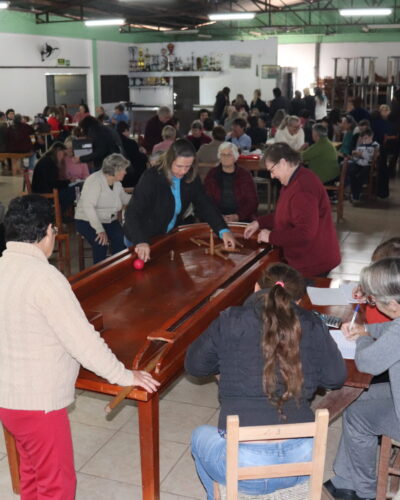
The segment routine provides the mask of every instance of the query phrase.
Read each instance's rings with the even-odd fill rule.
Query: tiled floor
[[[110,420],[103,415],[106,397],[86,392],[78,392],[75,404],[69,409],[74,443],[76,469],[78,473],[78,483],[77,500],[137,500],[141,499],[139,449],[137,426],[137,410],[134,403],[126,401]],[[161,398],[160,414],[161,422],[161,478],[162,500],[182,500],[205,499],[205,494],[197,478],[190,453],[189,444],[191,430],[198,425],[206,423],[216,423],[218,413],[217,386],[213,380],[200,382],[183,375]],[[343,259],[341,265],[332,271],[332,276],[357,280],[360,269],[367,264],[376,245],[384,239],[400,234],[399,222],[400,210],[399,196],[400,181],[396,180],[392,185],[390,201],[379,201],[368,207],[351,207],[347,202],[345,208],[345,219],[338,228]],[[19,498],[11,493],[4,443],[0,439],[0,499],[7,500]],[[325,476],[329,478],[341,430],[340,418],[330,426]],[[21,190],[22,178],[0,177],[0,200],[5,204]]]

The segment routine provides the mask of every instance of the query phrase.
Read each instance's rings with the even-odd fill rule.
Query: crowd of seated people
[[[385,157],[386,136],[396,137],[400,128],[399,109],[400,93],[396,93],[391,106],[381,105],[379,109],[370,113],[359,98],[353,99],[353,109],[343,116],[336,108],[327,112],[327,99],[321,89],[315,88],[313,96],[308,89],[297,91],[291,100],[287,99],[278,87],[273,90],[273,100],[264,102],[260,89],[256,89],[248,102],[243,94],[238,94],[231,102],[229,87],[224,87],[217,95],[213,113],[203,107],[198,113],[198,119],[192,122],[190,130],[180,130],[179,122],[169,107],[160,107],[157,113],[149,119],[144,128],[144,136],[135,141],[131,135],[133,126],[123,104],[116,105],[112,112],[101,107],[96,108],[96,117],[92,116],[87,105],[82,103],[73,117],[66,105],[46,107],[32,124],[10,107],[5,114],[0,111],[0,151],[31,153],[29,166],[33,169],[32,190],[38,193],[51,193],[54,188],[58,189],[63,212],[75,203],[76,187],[80,188],[92,172],[101,171],[105,159],[117,153],[129,160],[121,184],[127,190],[135,189],[147,167],[161,165],[164,156],[179,137],[184,137],[195,148],[200,180],[204,182],[208,193],[219,208],[226,220],[252,221],[257,215],[257,193],[252,179],[236,163],[238,155],[256,151],[260,154],[274,142],[287,144],[293,150],[301,154],[301,164],[315,173],[322,183],[328,186],[338,182],[344,158],[348,160],[347,184],[351,200],[357,203],[368,180],[372,162],[379,155],[379,165]],[[388,197],[388,180],[379,175],[378,196]],[[47,149],[42,147],[40,135],[44,131],[55,136],[49,138]],[[89,149],[79,151],[79,140],[87,141]],[[252,210],[242,210],[244,194],[250,198],[245,202]],[[397,140],[393,157],[398,153]]]

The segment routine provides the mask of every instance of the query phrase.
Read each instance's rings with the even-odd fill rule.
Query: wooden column
[[[140,450],[141,456],[142,493],[143,500],[160,500],[160,474],[159,451],[159,397],[157,392],[148,402],[138,401],[139,417]]]

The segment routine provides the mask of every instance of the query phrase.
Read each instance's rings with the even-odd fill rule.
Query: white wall
[[[277,65],[277,37],[272,37],[265,40],[237,41],[214,41],[180,42],[175,43],[174,56],[181,57],[184,61],[194,53],[194,57],[217,56],[222,62],[222,73],[204,74],[199,73],[200,79],[200,104],[207,105],[214,105],[216,93],[225,86],[229,86],[233,97],[242,92],[248,101],[252,99],[254,89],[260,88],[264,99],[272,99],[272,90],[276,85],[276,80],[261,79],[261,64]],[[237,69],[229,67],[230,55],[252,55],[251,69]],[[148,48],[151,54],[161,54],[161,49],[167,44],[154,43],[150,44],[140,44],[144,49]],[[182,76],[186,75],[183,71]]]
[[[333,57],[341,57],[339,58],[366,56],[377,57],[375,64],[375,72],[381,76],[387,77],[387,56],[399,55],[400,51],[400,42],[380,42],[378,43],[328,43],[322,44],[321,51],[321,60],[320,73],[321,77],[329,76],[333,76],[334,72],[334,64]],[[346,75],[346,61],[343,59],[338,62],[338,73],[341,77]],[[350,74],[353,74],[352,64],[350,64]],[[368,66],[366,66],[366,71],[368,74]]]
[[[55,38],[33,35],[25,35],[0,33],[0,109],[4,110],[11,107],[17,111],[32,117],[43,109],[47,103],[46,84],[46,74],[87,74],[88,105],[93,107],[93,77],[91,67],[92,58],[91,41],[87,40],[66,38]],[[41,61],[40,48],[46,42],[53,46],[57,44],[60,48],[54,58]],[[64,67],[54,68],[49,67],[56,65],[57,58],[69,59],[72,66],[84,66],[88,68],[78,69]]]
[[[315,82],[315,74],[314,70],[315,62],[315,43],[302,44],[286,44],[278,45],[278,65],[282,67],[290,67],[297,68],[296,80],[294,83],[294,90],[302,90],[307,87],[307,88],[311,87],[313,82]]]

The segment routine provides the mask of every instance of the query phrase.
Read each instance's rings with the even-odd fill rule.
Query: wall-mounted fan
[[[59,54],[60,48],[57,42],[51,41],[53,42],[45,42],[40,48],[40,53],[42,62],[43,62],[47,59],[51,59],[55,58]]]

